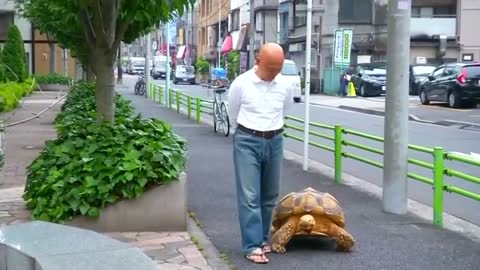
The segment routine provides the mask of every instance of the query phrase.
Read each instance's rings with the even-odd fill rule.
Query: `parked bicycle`
[[[230,125],[228,111],[228,106],[222,99],[222,95],[226,92],[226,88],[219,86],[211,86],[214,90],[213,112],[214,128],[214,132],[217,133],[221,129],[225,136],[229,136],[230,129]]]
[[[141,96],[145,95],[146,91],[146,87],[145,78],[144,74],[140,74],[140,76],[138,76],[138,79],[135,85],[134,91],[135,95],[141,95]]]

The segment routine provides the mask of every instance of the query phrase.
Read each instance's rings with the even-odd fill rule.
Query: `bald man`
[[[257,263],[267,263],[268,259],[264,254],[270,252],[270,247],[268,243],[272,212],[278,198],[283,157],[283,129],[286,112],[293,102],[293,91],[290,87],[291,83],[285,82],[285,78],[280,73],[284,60],[284,51],[278,44],[269,43],[262,46],[256,59],[256,66],[236,78],[231,84],[228,98],[229,114],[234,135],[234,145],[233,150],[239,218],[242,240],[242,249],[247,259]]]

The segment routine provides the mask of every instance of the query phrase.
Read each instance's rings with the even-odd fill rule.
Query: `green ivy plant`
[[[157,119],[142,119],[138,116],[133,117],[133,108],[121,96],[117,96],[117,113],[123,117],[116,117],[115,124],[105,123],[98,126],[93,109],[96,101],[92,95],[93,84],[83,83],[72,89],[56,122],[59,135],[57,139],[48,142],[45,148],[27,169],[27,181],[23,197],[34,218],[52,222],[63,223],[79,215],[95,217],[99,216],[102,208],[123,199],[136,198],[153,186],[168,183],[177,179],[185,167],[187,147],[185,140],[173,132],[171,126]]]

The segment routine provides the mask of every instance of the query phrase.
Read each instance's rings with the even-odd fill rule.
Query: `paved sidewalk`
[[[21,223],[30,222],[30,214],[21,196],[24,190],[26,176],[25,169],[36,157],[41,149],[43,149],[45,140],[55,138],[56,134],[53,125],[54,120],[61,107],[61,102],[37,119],[7,129],[7,148],[6,165],[0,172],[0,227]],[[136,232],[134,233],[113,233],[108,235],[121,241],[127,242],[140,249],[158,263],[158,269],[167,270],[213,270],[202,253],[203,248],[199,245],[198,240],[188,232]],[[25,102],[16,111],[0,115],[1,119],[8,119],[7,124],[20,121],[34,115],[30,112],[37,113],[56,101],[57,93],[49,92],[43,94],[35,92],[30,96],[25,98]]]
[[[134,96],[130,89],[119,89],[120,93],[131,100],[143,117],[157,117],[172,124],[176,132],[188,140],[189,156],[187,171],[188,177],[188,207],[195,212],[204,230],[218,250],[227,256],[237,269],[281,269],[289,270],[300,269],[304,270],[331,269],[367,269],[371,270],[382,269],[396,270],[405,269],[437,269],[441,270],[464,269],[480,269],[480,243],[455,232],[435,228],[431,223],[411,214],[401,216],[384,213],[381,209],[381,201],[369,194],[361,192],[345,185],[336,185],[332,180],[311,172],[305,172],[297,162],[285,161],[282,194],[301,189],[309,186],[333,194],[340,202],[345,211],[347,228],[358,241],[352,253],[339,253],[331,250],[331,241],[302,241],[290,246],[289,251],[285,254],[270,254],[270,264],[258,266],[247,261],[240,253],[240,239],[232,161],[232,138],[214,133],[210,125],[202,124],[198,125],[184,115],[165,108],[143,97]]]

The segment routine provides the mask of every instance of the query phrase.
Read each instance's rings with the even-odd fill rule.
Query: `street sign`
[[[342,67],[350,65],[351,55],[351,51],[353,35],[353,30],[349,29],[341,29],[339,30],[335,30],[334,38],[334,48],[333,65],[336,67]]]

